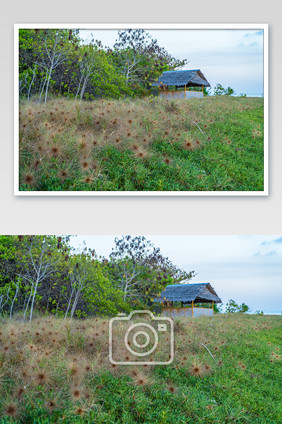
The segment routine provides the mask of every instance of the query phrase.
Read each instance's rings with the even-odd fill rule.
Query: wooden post
[[[203,92],[203,88],[204,86],[202,84],[202,94]]]
[[[192,299],[192,318],[193,316],[193,311],[194,305],[194,301]]]
[[[212,308],[214,314],[214,301],[212,301]]]
[[[186,99],[186,83],[185,85],[185,89],[184,92],[185,90],[185,94],[184,98]]]

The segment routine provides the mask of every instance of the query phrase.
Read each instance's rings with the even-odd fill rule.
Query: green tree
[[[226,307],[226,313],[235,313],[240,312],[245,313],[249,311],[249,307],[244,303],[243,303],[240,305],[239,305],[232,299],[231,299],[227,302]]]
[[[221,95],[226,95],[230,96],[230,95],[234,94],[234,90],[230,87],[228,87],[225,89],[221,84],[217,84],[214,88],[214,95],[218,96]]]
[[[244,303],[243,303],[239,306],[239,310],[237,311],[244,313],[248,312],[250,310],[249,306]]]
[[[190,279],[194,275],[193,271],[188,273],[178,268],[167,258],[162,255],[159,248],[157,248],[143,236],[132,237],[128,235],[115,240],[115,247],[110,256],[110,265],[113,279],[123,294],[124,301],[138,305],[142,304],[147,306],[151,304],[156,296],[163,290],[166,285],[179,282]]]
[[[103,266],[96,257],[94,250],[90,250],[86,248],[80,253],[73,254],[68,261],[68,277],[69,281],[68,300],[65,312],[65,318],[69,317],[73,318],[75,314],[86,316],[90,314],[114,314],[121,309],[125,309],[121,291],[114,287],[104,271]]]
[[[30,322],[32,319],[33,313],[36,302],[41,300],[41,296],[38,292],[40,288],[44,291],[44,284],[52,274],[56,274],[57,270],[57,265],[60,260],[61,252],[64,248],[63,237],[56,238],[55,236],[9,236],[6,238],[1,237],[1,259],[2,257],[1,268],[2,290],[5,290],[11,304],[10,316],[16,301],[20,300],[25,319],[28,313]]]
[[[152,38],[149,33],[142,29],[129,29],[118,32],[118,39],[114,46],[113,57],[118,68],[123,75],[126,81],[126,85],[130,85],[132,87],[138,92],[146,92],[146,90],[150,88],[152,82],[156,80],[164,71],[171,70],[184,66],[188,62],[185,60],[178,60],[168,53],[164,48],[159,46],[157,40]]]
[[[37,91],[40,102],[43,96],[45,101],[47,101],[50,84],[56,82],[52,80],[55,70],[63,64],[67,59],[72,47],[73,41],[73,30],[47,29],[41,30],[35,29],[19,29],[19,50],[20,54],[19,61],[19,66],[20,94],[25,88],[27,91],[27,96],[29,100],[32,86],[35,85],[35,80],[37,80]]]

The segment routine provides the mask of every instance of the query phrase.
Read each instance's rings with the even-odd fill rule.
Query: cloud
[[[264,255],[265,256],[273,256],[277,255],[277,252],[274,250],[273,250],[269,252]]]
[[[253,47],[258,46],[258,43],[256,42],[252,42],[254,43],[248,44],[248,47]]]
[[[263,34],[263,30],[259,30],[259,31],[248,33],[247,32],[244,36],[245,38],[249,37],[258,36],[262,36]]]
[[[279,238],[267,241],[265,239],[261,244],[261,246],[264,246],[274,244],[282,244],[282,237],[279,237]]]
[[[254,254],[253,256],[256,257],[269,257],[276,256],[278,254],[276,250],[271,250],[273,251],[270,251],[266,253],[262,254],[264,253],[259,252],[259,251]]]

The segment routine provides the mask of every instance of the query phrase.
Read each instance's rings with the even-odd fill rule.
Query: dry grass
[[[245,373],[246,377],[252,379],[260,372],[261,363],[264,359],[261,352],[259,364],[252,356],[253,349],[248,353],[248,346],[256,346],[251,341],[256,334],[266,335],[280,325],[279,317],[268,317],[242,316],[236,314],[216,316],[212,318],[203,317],[195,320],[188,318],[175,319],[175,358],[172,364],[167,366],[113,365],[109,362],[108,320],[98,318],[81,321],[74,321],[51,318],[40,318],[30,323],[1,321],[0,342],[0,388],[2,395],[0,406],[3,417],[17,418],[23,414],[30,402],[34,403],[41,402],[47,412],[52,414],[64,405],[75,415],[90,414],[93,408],[99,408],[106,395],[105,383],[110,375],[112,384],[116,381],[122,383],[127,390],[155,391],[163,397],[162,391],[173,396],[180,396],[187,384],[189,389],[199,382],[211,379],[218,381],[222,375],[226,382],[227,374],[232,381],[230,372]],[[280,359],[278,346],[265,340],[261,348],[266,362],[273,367]],[[124,329],[120,328],[116,347],[119,354],[124,354]],[[160,342],[162,352],[168,340],[164,337]],[[214,357],[212,357],[202,344],[208,347]]]
[[[158,186],[160,178],[167,174],[168,189],[185,189],[185,185],[194,184],[205,187],[204,181],[200,183],[195,175],[195,181],[182,180],[180,169],[191,169],[191,165],[196,168],[204,166],[203,161],[197,155],[197,151],[208,149],[210,144],[216,145],[219,152],[224,145],[234,145],[234,150],[241,146],[242,137],[260,140],[263,136],[262,120],[248,121],[248,129],[238,129],[242,132],[241,137],[236,129],[237,141],[231,143],[230,137],[234,132],[229,125],[236,125],[233,115],[255,113],[258,106],[257,99],[232,99],[208,98],[200,101],[196,99],[184,102],[180,100],[170,101],[155,98],[140,100],[117,100],[111,101],[97,100],[90,102],[77,102],[63,99],[56,99],[44,105],[31,102],[20,104],[19,140],[20,166],[20,190],[118,190],[163,190]],[[139,174],[136,179],[134,174],[135,170]],[[145,171],[147,175],[143,177]]]

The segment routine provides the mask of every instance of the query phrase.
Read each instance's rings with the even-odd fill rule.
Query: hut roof
[[[158,81],[153,83],[152,86],[164,85],[171,86],[202,86],[210,87],[209,83],[203,74],[199,69],[194,70],[170,71],[164,72],[158,79]]]
[[[156,302],[161,302],[165,301],[189,303],[193,301],[196,301],[200,303],[210,303],[213,301],[216,303],[222,303],[220,299],[210,283],[200,283],[196,284],[176,284],[167,286],[160,296],[153,301]]]

